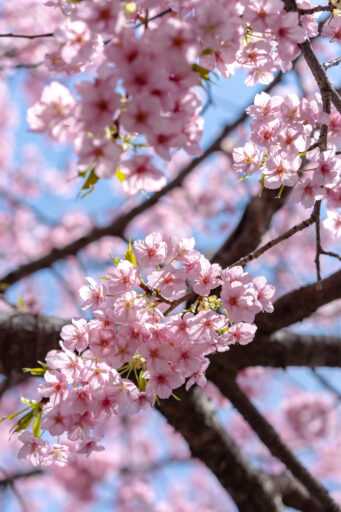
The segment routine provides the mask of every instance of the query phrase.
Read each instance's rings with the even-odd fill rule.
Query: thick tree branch
[[[262,333],[269,334],[300,321],[308,317],[312,314],[320,307],[341,297],[341,271],[339,271],[318,282],[299,288],[288,293],[277,300],[274,305],[274,312],[271,314],[261,313],[256,316],[256,323],[259,329]]]
[[[318,335],[307,335],[299,334],[284,330],[280,330],[269,337],[267,336],[257,335],[254,341],[246,346],[236,345],[231,347],[228,352],[216,355],[211,358],[214,364],[209,366],[207,375],[211,379],[211,372],[218,371],[224,372],[229,371],[232,373],[251,366],[258,366],[278,368],[285,368],[290,366],[307,367],[313,368],[322,366],[329,367],[341,367],[341,337],[333,337]]]
[[[69,321],[41,315],[28,314],[13,312],[9,313],[5,312],[0,312],[0,372],[11,380],[12,385],[23,378],[22,368],[36,366],[38,360],[43,360],[49,350],[58,348],[59,335],[62,328]]]

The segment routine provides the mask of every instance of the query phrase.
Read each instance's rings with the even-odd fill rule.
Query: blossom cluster
[[[341,116],[337,111],[333,110],[330,116],[323,111],[321,99],[319,96],[309,101],[304,97],[301,101],[296,94],[289,94],[284,97],[280,96],[271,96],[264,92],[255,96],[254,104],[247,108],[247,113],[253,118],[250,127],[250,142],[233,150],[234,167],[237,172],[243,172],[248,176],[258,171],[262,172],[262,185],[269,189],[280,189],[285,186],[294,188],[291,197],[293,201],[300,203],[308,209],[317,201],[327,196],[329,209],[341,207],[340,197],[341,177],[341,159],[336,146],[338,141],[341,122]],[[321,151],[318,142],[320,130],[315,129],[329,123],[327,150]]]
[[[227,351],[232,343],[247,344],[251,342],[256,331],[255,316],[260,311],[272,312],[273,308],[271,300],[275,290],[263,277],[253,278],[239,266],[223,269],[216,263],[211,264],[200,252],[194,249],[194,239],[190,237],[181,239],[173,237],[166,241],[157,233],[152,233],[143,240],[138,240],[129,249],[125,259],[110,267],[101,283],[88,277],[89,284],[80,289],[83,310],[93,309],[94,319],[75,319],[61,330],[61,350],[52,350],[47,354],[44,375],[45,382],[38,387],[42,401],[34,405],[41,415],[40,426],[52,436],[66,435],[66,440],[50,447],[47,441],[39,438],[39,430],[34,429],[34,435],[27,431],[20,434],[19,439],[23,444],[18,456],[30,459],[32,463],[65,463],[73,452],[88,453],[102,448],[98,445],[101,427],[112,414],[132,414],[152,405],[159,399],[169,398],[177,388],[185,384],[188,390],[194,383],[203,388],[206,384],[205,372],[209,364],[208,356],[213,353]],[[189,300],[191,305],[179,313],[175,309]],[[219,287],[221,298],[210,294]]]
[[[207,3],[196,0],[155,2],[142,0],[132,3],[109,0],[83,0],[79,2],[48,2],[51,8],[62,7],[66,20],[54,31],[56,50],[45,55],[45,64],[50,73],[74,74],[86,70],[95,71],[94,81],[83,80],[75,85],[77,94],[56,80],[45,87],[39,102],[28,110],[28,121],[32,131],[45,132],[58,141],[73,141],[81,175],[109,178],[118,172],[126,192],[133,194],[141,190],[157,191],[165,184],[165,177],[155,165],[150,155],[135,154],[147,146],[159,157],[168,161],[175,150],[182,148],[192,156],[201,153],[199,144],[203,129],[203,119],[200,114],[202,106],[197,87],[209,79],[209,73],[213,71],[226,78],[230,77],[238,67],[248,69],[247,85],[271,82],[275,69],[289,70],[300,51],[298,44],[303,42],[306,34],[317,35],[317,23],[312,15],[301,16],[301,27],[298,13],[285,11],[283,1],[255,0],[217,0]]]

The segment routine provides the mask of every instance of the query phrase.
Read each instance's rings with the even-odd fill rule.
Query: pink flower
[[[224,307],[231,322],[239,322],[243,321],[248,322],[252,322],[255,315],[254,300],[255,302],[255,294],[247,290],[245,286],[237,282],[233,282],[227,285],[223,283],[221,294],[221,299]]]
[[[49,431],[51,435],[59,436],[65,432],[68,428],[70,424],[70,416],[71,410],[66,413],[63,408],[61,403],[57,403],[53,408],[49,405],[44,407],[44,414],[41,421],[41,427]]]
[[[78,350],[78,352],[81,352],[87,348],[88,344],[88,340],[87,321],[83,319],[73,319],[71,324],[64,326],[61,332],[61,337],[64,341],[65,347],[69,350]]]
[[[318,167],[314,170],[313,180],[315,184],[323,186],[327,185],[331,186],[336,185],[340,178],[341,164],[341,159],[337,154],[335,157],[335,149],[333,148],[326,151],[320,153],[319,163]]]
[[[46,397],[54,397],[55,402],[62,400],[67,396],[68,392],[68,384],[65,376],[62,372],[55,370],[50,371],[45,371],[44,378],[46,382],[45,384],[40,384],[38,387],[38,391],[41,396]]]
[[[185,265],[190,264],[199,260],[200,254],[198,251],[194,250],[195,240],[193,237],[187,237],[181,238],[174,236],[172,236],[170,242],[169,254],[168,257],[173,257],[178,261]]]
[[[245,285],[251,282],[253,280],[252,279],[251,275],[246,272],[244,272],[243,268],[240,266],[234,266],[223,270],[221,274],[221,278],[224,284],[226,285],[235,282]]]
[[[54,81],[44,88],[40,101],[28,110],[27,115],[27,120],[31,130],[40,133],[46,130],[55,139],[62,142],[71,134],[71,127],[75,124],[72,118],[75,113],[76,100],[67,87],[64,86],[58,82]]]
[[[77,90],[82,97],[80,114],[86,130],[96,134],[104,134],[104,128],[112,123],[114,114],[120,105],[120,98],[118,94],[113,91],[116,85],[116,75],[112,72],[108,71],[108,69],[103,67],[101,70],[103,76],[98,77],[94,83],[82,81],[77,84]]]
[[[253,340],[255,333],[257,329],[256,325],[242,322],[232,325],[229,329],[228,333],[223,335],[225,339],[227,344],[233,344],[237,343],[243,345],[245,345],[249,343]]]
[[[273,32],[278,43],[278,48],[281,54],[286,56],[286,57],[293,54],[293,50],[292,47],[304,42],[305,38],[305,34],[303,29],[299,25],[299,17],[297,12],[292,12],[286,13],[282,12],[280,16],[276,16],[275,20],[275,24],[271,28]]]
[[[275,189],[279,188],[283,185],[287,186],[291,186],[295,185],[298,180],[297,172],[300,167],[301,163],[301,158],[297,157],[289,161],[282,157],[282,156],[278,154],[273,156],[268,159],[265,165],[264,172],[264,187],[271,189]]]
[[[221,283],[220,277],[221,269],[220,265],[216,263],[212,264],[203,256],[197,261],[194,269],[189,272],[188,276],[192,284],[193,291],[199,295],[203,296],[207,296],[211,290],[219,286]]]
[[[300,182],[296,184],[290,196],[293,201],[302,204],[305,208],[309,208],[313,206],[316,200],[321,200],[324,196],[324,192],[323,188],[319,185],[315,183],[315,181],[304,176]]]
[[[69,446],[62,444],[56,443],[51,446],[48,452],[46,460],[46,464],[53,464],[59,466],[66,466],[69,462],[71,458],[71,452]]]
[[[332,428],[335,422],[335,405],[330,396],[316,395],[312,393],[300,391],[302,392],[296,393],[285,401],[283,405],[283,410],[285,415],[285,419],[292,431],[292,435],[298,440],[302,441],[309,444],[320,439],[327,436],[331,433]]]
[[[161,118],[157,126],[154,126],[153,132],[147,133],[147,141],[153,148],[156,153],[162,158],[166,160],[170,160],[170,148],[181,147],[184,141],[184,137],[181,133],[181,123],[164,118]]]
[[[323,223],[324,228],[331,232],[333,237],[337,238],[341,236],[341,214],[340,214],[331,210],[327,211],[327,219],[324,220]]]
[[[274,295],[275,291],[275,287],[272,285],[268,285],[265,276],[260,276],[253,279],[252,286],[256,293],[256,302],[258,302],[261,309],[269,313],[272,313],[274,309],[271,300]]]
[[[27,431],[22,431],[18,437],[18,440],[22,442],[23,444],[18,453],[18,459],[28,459],[32,465],[37,466],[41,464],[46,456],[48,446],[47,442],[41,439],[34,436],[31,432]]]
[[[167,244],[163,241],[160,233],[154,232],[147,236],[144,241],[140,240],[133,243],[133,247],[135,252],[137,261],[142,268],[149,269],[153,267],[164,263],[167,252]]]
[[[323,27],[321,35],[324,37],[331,37],[330,42],[339,41],[337,42],[341,43],[341,17],[339,16],[335,16],[329,20],[328,23],[323,25]]]
[[[77,65],[91,61],[98,53],[102,46],[100,38],[92,33],[91,32],[87,24],[82,21],[76,21],[72,22],[67,18],[64,24],[56,29],[54,35],[57,41],[61,43],[60,54],[62,59],[68,64]]]
[[[166,366],[162,371],[150,372],[145,372],[144,377],[149,379],[146,386],[146,393],[152,395],[157,396],[162,399],[169,398],[173,391],[175,389],[181,386],[184,382],[184,378],[179,374],[174,371],[170,366]]]
[[[75,150],[79,157],[79,171],[86,172],[93,168],[98,177],[109,178],[115,175],[118,165],[121,152],[121,147],[111,140],[105,138],[83,136],[77,140]]]
[[[161,295],[167,299],[172,300],[178,299],[180,297],[185,293],[187,289],[186,280],[186,269],[176,269],[170,265],[168,265],[161,270],[163,271],[156,271],[148,276],[148,283],[152,288],[160,290]]]
[[[111,267],[106,274],[107,283],[108,289],[109,294],[115,294],[113,295],[124,293],[132,290],[140,284],[140,280],[138,270],[133,264],[126,260],[121,260],[116,267]]]
[[[109,0],[91,0],[91,2],[86,2],[81,7],[81,9],[77,9],[72,18],[84,20],[92,31],[102,34],[115,34],[119,29],[123,20],[121,22],[120,11],[120,3]]]
[[[234,148],[232,154],[234,162],[233,167],[239,172],[243,172],[247,174],[251,174],[255,172],[259,171],[262,160],[263,155],[261,151],[252,143],[248,142],[242,147]]]
[[[267,29],[272,27],[276,22],[277,17],[283,14],[283,4],[281,0],[252,0],[247,3],[243,16],[244,19],[249,22],[253,30],[257,32],[263,32]]]
[[[161,117],[160,116],[161,106],[159,100],[149,94],[144,93],[133,97],[126,109],[120,117],[120,123],[128,132],[133,133],[137,132],[140,133],[145,134],[152,132],[155,125],[160,122]]]
[[[143,190],[150,192],[154,192],[159,190],[165,186],[166,182],[166,177],[151,163],[151,159],[149,156],[137,155],[130,159],[122,162],[120,169],[125,176],[125,178],[122,184],[124,191],[130,194],[135,194]]]
[[[83,301],[82,305],[82,309],[86,310],[90,308],[96,309],[104,300],[105,294],[104,286],[98,284],[95,280],[90,277],[85,278],[89,282],[89,286],[82,286],[79,291],[79,295]]]

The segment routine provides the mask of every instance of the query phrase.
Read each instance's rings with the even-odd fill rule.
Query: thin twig
[[[290,229],[281,235],[275,238],[262,246],[258,249],[252,252],[245,257],[241,258],[231,265],[232,266],[240,265],[242,266],[251,261],[257,258],[264,253],[284,240],[288,239],[296,233],[299,232],[313,224],[316,220],[316,213],[315,208],[309,218],[294,226]]]
[[[341,261],[341,256],[338,254],[334,252],[330,251],[325,251],[325,250],[321,248],[320,253],[322,255],[326,255],[337,259]]]
[[[322,64],[324,69],[326,70],[332,67],[339,65],[341,62],[341,57],[337,57],[339,58],[336,58],[323,64]]]
[[[329,11],[333,11],[335,8],[336,7],[332,5],[328,5],[326,6],[317,6],[310,8],[305,9],[299,8],[297,9],[300,15],[307,15],[316,13],[320,12]]]
[[[341,402],[341,391],[337,390],[324,376],[317,372],[316,368],[312,368],[311,371],[322,386],[337,396],[337,397]]]
[[[321,271],[320,262],[321,248],[320,227],[320,212],[321,200],[320,200],[315,203],[316,209],[316,221],[315,225],[316,239],[316,250],[315,263],[317,275],[317,280],[321,282]]]
[[[135,28],[138,28],[142,26],[146,26],[149,22],[164,16],[168,14],[169,13],[173,12],[171,8],[169,8],[156,15],[149,18],[138,24],[137,24]]]
[[[11,33],[7,33],[3,34],[0,34],[0,38],[16,38],[31,39],[31,40],[39,38],[52,37],[54,36],[54,33],[48,33],[32,35],[15,34]]]

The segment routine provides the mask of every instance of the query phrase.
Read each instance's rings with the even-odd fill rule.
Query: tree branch
[[[312,314],[320,307],[341,297],[341,270],[322,280],[308,285],[292,291],[281,297],[274,303],[274,312],[271,314],[261,313],[256,316],[256,323],[261,333],[270,334],[278,330],[303,320]]]
[[[39,38],[52,37],[54,36],[54,33],[47,33],[32,35],[15,34],[11,33],[6,33],[4,34],[0,34],[0,38],[16,38],[31,39],[31,40]]]
[[[306,335],[294,333],[286,330],[282,330],[275,333],[269,337],[264,335],[256,335],[254,341],[246,346],[236,345],[232,346],[228,352],[215,355],[211,359],[214,365],[210,365],[207,371],[207,375],[211,380],[212,372],[224,372],[229,371],[232,373],[251,366],[258,366],[278,368],[285,368],[290,366],[307,367],[313,368],[322,366],[329,367],[341,367],[341,337],[334,337],[318,335]]]
[[[214,382],[240,413],[269,450],[276,457],[285,465],[298,480],[323,507],[325,512],[340,512],[341,508],[336,504],[327,491],[309,472],[294,455],[286,444],[282,440],[269,422],[262,415],[240,388],[233,377],[228,372],[218,378]]]
[[[303,55],[313,75],[320,90],[322,97],[324,93],[329,93],[331,101],[334,105],[337,110],[341,113],[341,98],[338,93],[334,88],[332,84],[327,76],[324,68],[322,64],[320,63],[313,50],[309,39],[306,39],[303,43],[299,44]],[[284,0],[285,8],[288,12],[293,11],[299,12],[297,5],[295,0]]]
[[[250,253],[246,256],[241,258],[232,264],[234,265],[240,265],[242,266],[251,261],[257,258],[263,254],[267,251],[281,242],[289,238],[298,232],[299,232],[316,222],[316,212],[315,207],[313,211],[309,218],[302,221],[301,223],[297,224],[281,235],[273,239],[256,250]]]
[[[173,426],[182,434],[189,444],[193,456],[201,459],[214,473],[222,485],[229,493],[241,512],[267,512],[278,511],[282,509],[280,496],[275,493],[274,485],[266,475],[259,472],[246,460],[233,440],[219,422],[211,403],[197,387],[188,392],[183,388],[177,394],[181,400],[180,402],[173,400],[162,400],[159,409]]]

